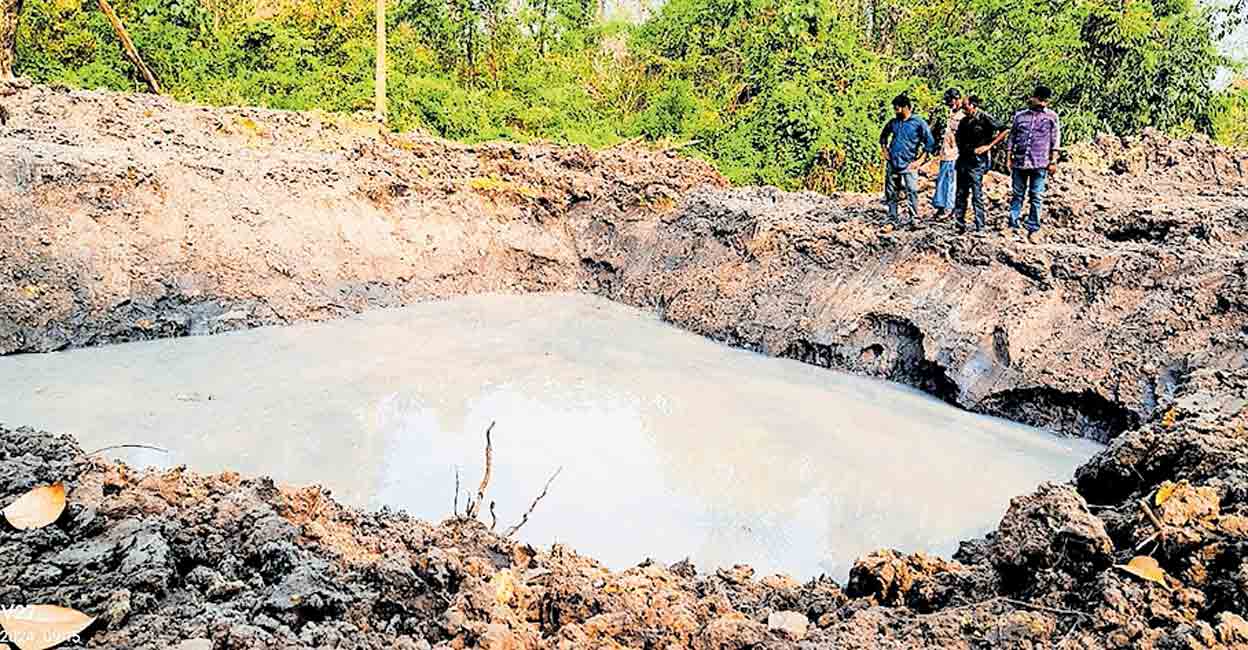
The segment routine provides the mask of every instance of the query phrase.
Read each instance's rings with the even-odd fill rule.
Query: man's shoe
[[[1036,244],[1042,243],[1043,240],[1043,236],[1040,231],[1032,231],[1027,234],[1027,240],[1029,243]]]

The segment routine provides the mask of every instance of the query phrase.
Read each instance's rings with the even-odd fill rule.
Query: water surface
[[[515,522],[555,469],[564,469],[519,537],[534,544],[565,543],[618,569],[650,557],[667,563],[689,557],[702,569],[742,562],[803,578],[825,573],[843,578],[854,558],[881,546],[948,554],[963,540],[994,527],[1011,499],[1047,480],[1063,481],[1100,447],[992,418],[969,414],[901,386],[732,349],[661,323],[650,314],[583,294],[463,297],[324,323],[0,358],[0,422],[76,434],[87,449],[122,443],[148,443],[171,449],[169,454],[131,450],[114,452],[133,464],[186,464],[198,471],[235,470],[293,484],[322,484],[347,504],[368,507],[391,505],[435,521],[451,514],[455,467],[466,489],[479,482],[484,429],[495,420],[493,493],[502,527]]]

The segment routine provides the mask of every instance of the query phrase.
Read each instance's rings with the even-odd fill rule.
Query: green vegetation
[[[1228,145],[1248,148],[1248,80],[1240,82],[1237,88],[1233,88],[1218,96],[1212,115],[1213,131],[1221,142]]]
[[[389,124],[395,129],[421,129],[463,141],[540,139],[601,146],[637,137],[685,143],[735,181],[827,190],[872,188],[878,177],[876,139],[894,94],[909,92],[923,114],[936,114],[939,92],[951,84],[984,96],[989,110],[1005,118],[1037,81],[1053,86],[1068,138],[1085,138],[1102,129],[1126,134],[1151,125],[1173,132],[1202,131],[1244,144],[1248,92],[1214,93],[1210,83],[1222,61],[1216,49],[1219,31],[1237,17],[1232,6],[1217,11],[1183,0],[672,0],[640,26],[598,18],[596,0],[390,0],[388,15]],[[196,102],[335,111],[370,110],[373,88],[373,2],[369,0],[114,0],[137,46],[169,93]],[[18,36],[18,72],[39,81],[138,91],[142,86],[93,0],[25,0]]]

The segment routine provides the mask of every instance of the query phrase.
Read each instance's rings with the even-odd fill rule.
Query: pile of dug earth
[[[2,99],[10,118],[0,130],[0,354],[22,353],[338,317],[368,309],[481,291],[581,290],[655,310],[680,327],[751,350],[908,383],[962,407],[1109,443],[1065,485],[1048,485],[1016,498],[995,531],[964,544],[951,559],[881,550],[857,561],[846,584],[757,575],[747,566],[704,572],[686,563],[612,571],[568,548],[535,549],[500,536],[473,519],[429,524],[392,511],[362,512],[340,506],[317,488],[284,487],[263,478],[133,469],[84,452],[73,439],[0,421],[0,506],[40,486],[64,483],[68,505],[52,524],[21,531],[7,521],[0,530],[0,607],[51,603],[95,619],[62,647],[141,648],[898,648],[1246,648],[1248,632],[1248,156],[1195,138],[1104,138],[1077,148],[1053,184],[1049,236],[1036,245],[992,233],[966,238],[944,223],[911,232],[886,232],[875,199],[728,187],[709,166],[671,153],[627,146],[601,151],[542,145],[459,145],[324,115],[184,106],[165,99],[32,86]]]

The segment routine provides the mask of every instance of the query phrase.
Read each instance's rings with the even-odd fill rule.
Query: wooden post
[[[375,110],[379,119],[384,123],[386,119],[386,11],[386,0],[376,0],[376,56],[375,89]]]
[[[160,95],[162,91],[157,80],[140,56],[122,23],[107,0],[97,0],[100,10],[106,15],[121,43],[126,56],[141,74],[152,92]]]

